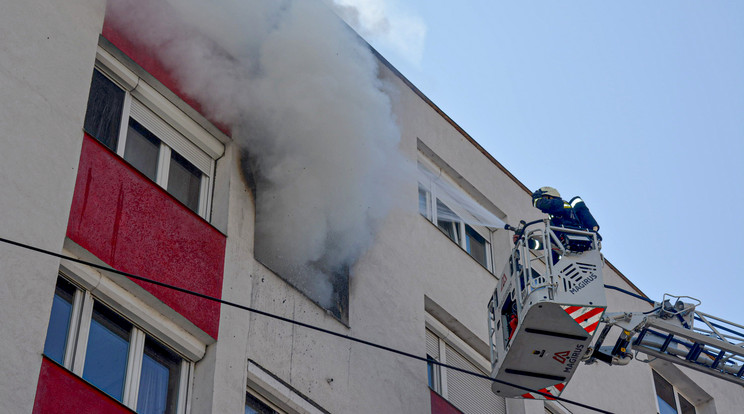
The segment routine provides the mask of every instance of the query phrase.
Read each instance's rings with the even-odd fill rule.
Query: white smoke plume
[[[358,32],[372,43],[387,48],[411,63],[418,65],[423,57],[427,28],[423,19],[402,9],[395,0],[333,0],[334,7],[337,13]]]
[[[207,116],[230,127],[233,137],[248,153],[258,182],[256,256],[325,308],[334,306],[334,275],[352,266],[370,245],[381,220],[400,201],[410,199],[401,193],[402,183],[415,181],[415,169],[398,150],[400,135],[391,110],[391,102],[378,75],[378,63],[367,46],[321,0],[115,0],[108,3],[107,18],[120,31],[144,46],[157,51],[164,65],[172,72],[184,92],[199,102]]]

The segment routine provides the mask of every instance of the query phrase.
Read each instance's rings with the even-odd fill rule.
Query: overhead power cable
[[[646,297],[642,296],[621,288],[611,285],[604,284],[604,288],[615,290],[644,301],[651,304],[651,305],[655,305],[655,301],[652,300]]]
[[[550,400],[556,400],[597,412],[611,414],[612,412],[561,397],[557,397],[547,393],[493,378],[483,374],[467,370],[424,357],[419,356],[411,353],[336,332],[316,326],[257,309],[204,294],[137,275],[69,256],[0,237],[1,242],[88,266],[101,270],[117,274],[148,283],[222,304],[285,322],[358,343],[417,360],[429,363],[494,382],[513,387],[527,392],[541,395]]]

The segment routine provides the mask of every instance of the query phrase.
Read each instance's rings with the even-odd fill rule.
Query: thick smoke
[[[164,64],[173,73],[184,93],[199,101],[208,117],[229,126],[234,138],[249,155],[251,169],[257,180],[256,256],[324,307],[332,307],[334,275],[345,272],[367,250],[381,221],[397,201],[409,199],[401,194],[401,183],[414,182],[415,169],[398,150],[400,135],[391,111],[391,102],[378,75],[378,63],[368,48],[330,9],[318,0],[279,1],[275,0],[115,0],[108,3],[107,17],[114,26],[141,45],[157,52]]]

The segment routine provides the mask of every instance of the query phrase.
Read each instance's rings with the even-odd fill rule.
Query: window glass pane
[[[137,404],[137,412],[141,414],[167,414],[176,413],[177,407],[181,365],[182,358],[158,343],[150,337],[146,337]]]
[[[485,267],[487,267],[487,254],[485,238],[472,228],[466,224],[466,249],[469,254],[481,264]]]
[[[656,390],[658,404],[659,406],[660,414],[677,414],[674,392],[672,385],[657,373],[652,370],[654,382]]]
[[[84,130],[112,150],[116,152],[125,92],[96,69],[93,74],[84,126]]]
[[[696,412],[695,408],[686,398],[679,394],[678,394],[680,405],[681,410],[681,414],[696,414]]]
[[[173,196],[192,210],[198,213],[201,179],[202,173],[191,163],[182,156],[172,150],[167,189]]]
[[[127,161],[139,171],[152,180],[156,180],[158,162],[160,145],[160,140],[136,121],[130,119],[125,148],[124,159]]]
[[[430,194],[428,190],[420,185],[419,185],[418,190],[419,210],[420,214],[425,217],[430,218],[429,209],[428,207],[429,203],[429,198]]]
[[[459,218],[455,213],[439,200],[437,198],[437,225],[450,239],[459,244],[460,237]]]
[[[85,362],[83,372],[83,378],[117,400],[121,401],[124,387],[131,330],[133,325],[100,303],[96,302],[94,306],[89,335]]]
[[[250,394],[246,394],[246,399],[245,414],[279,414],[267,405],[257,398]]]
[[[429,388],[439,393],[440,388],[438,370],[441,368],[437,365],[433,364],[434,359],[431,355],[427,355],[427,364],[428,384]]]
[[[48,357],[57,362],[63,365],[67,340],[72,312],[75,287],[64,279],[58,277],[51,313],[44,349],[44,354]]]

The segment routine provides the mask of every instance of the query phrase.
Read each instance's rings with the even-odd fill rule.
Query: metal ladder
[[[707,314],[695,311],[694,316],[695,324],[694,328],[690,329],[659,319],[649,320],[637,336],[633,344],[633,349],[651,356],[694,369],[740,385],[744,386],[744,327]]]

